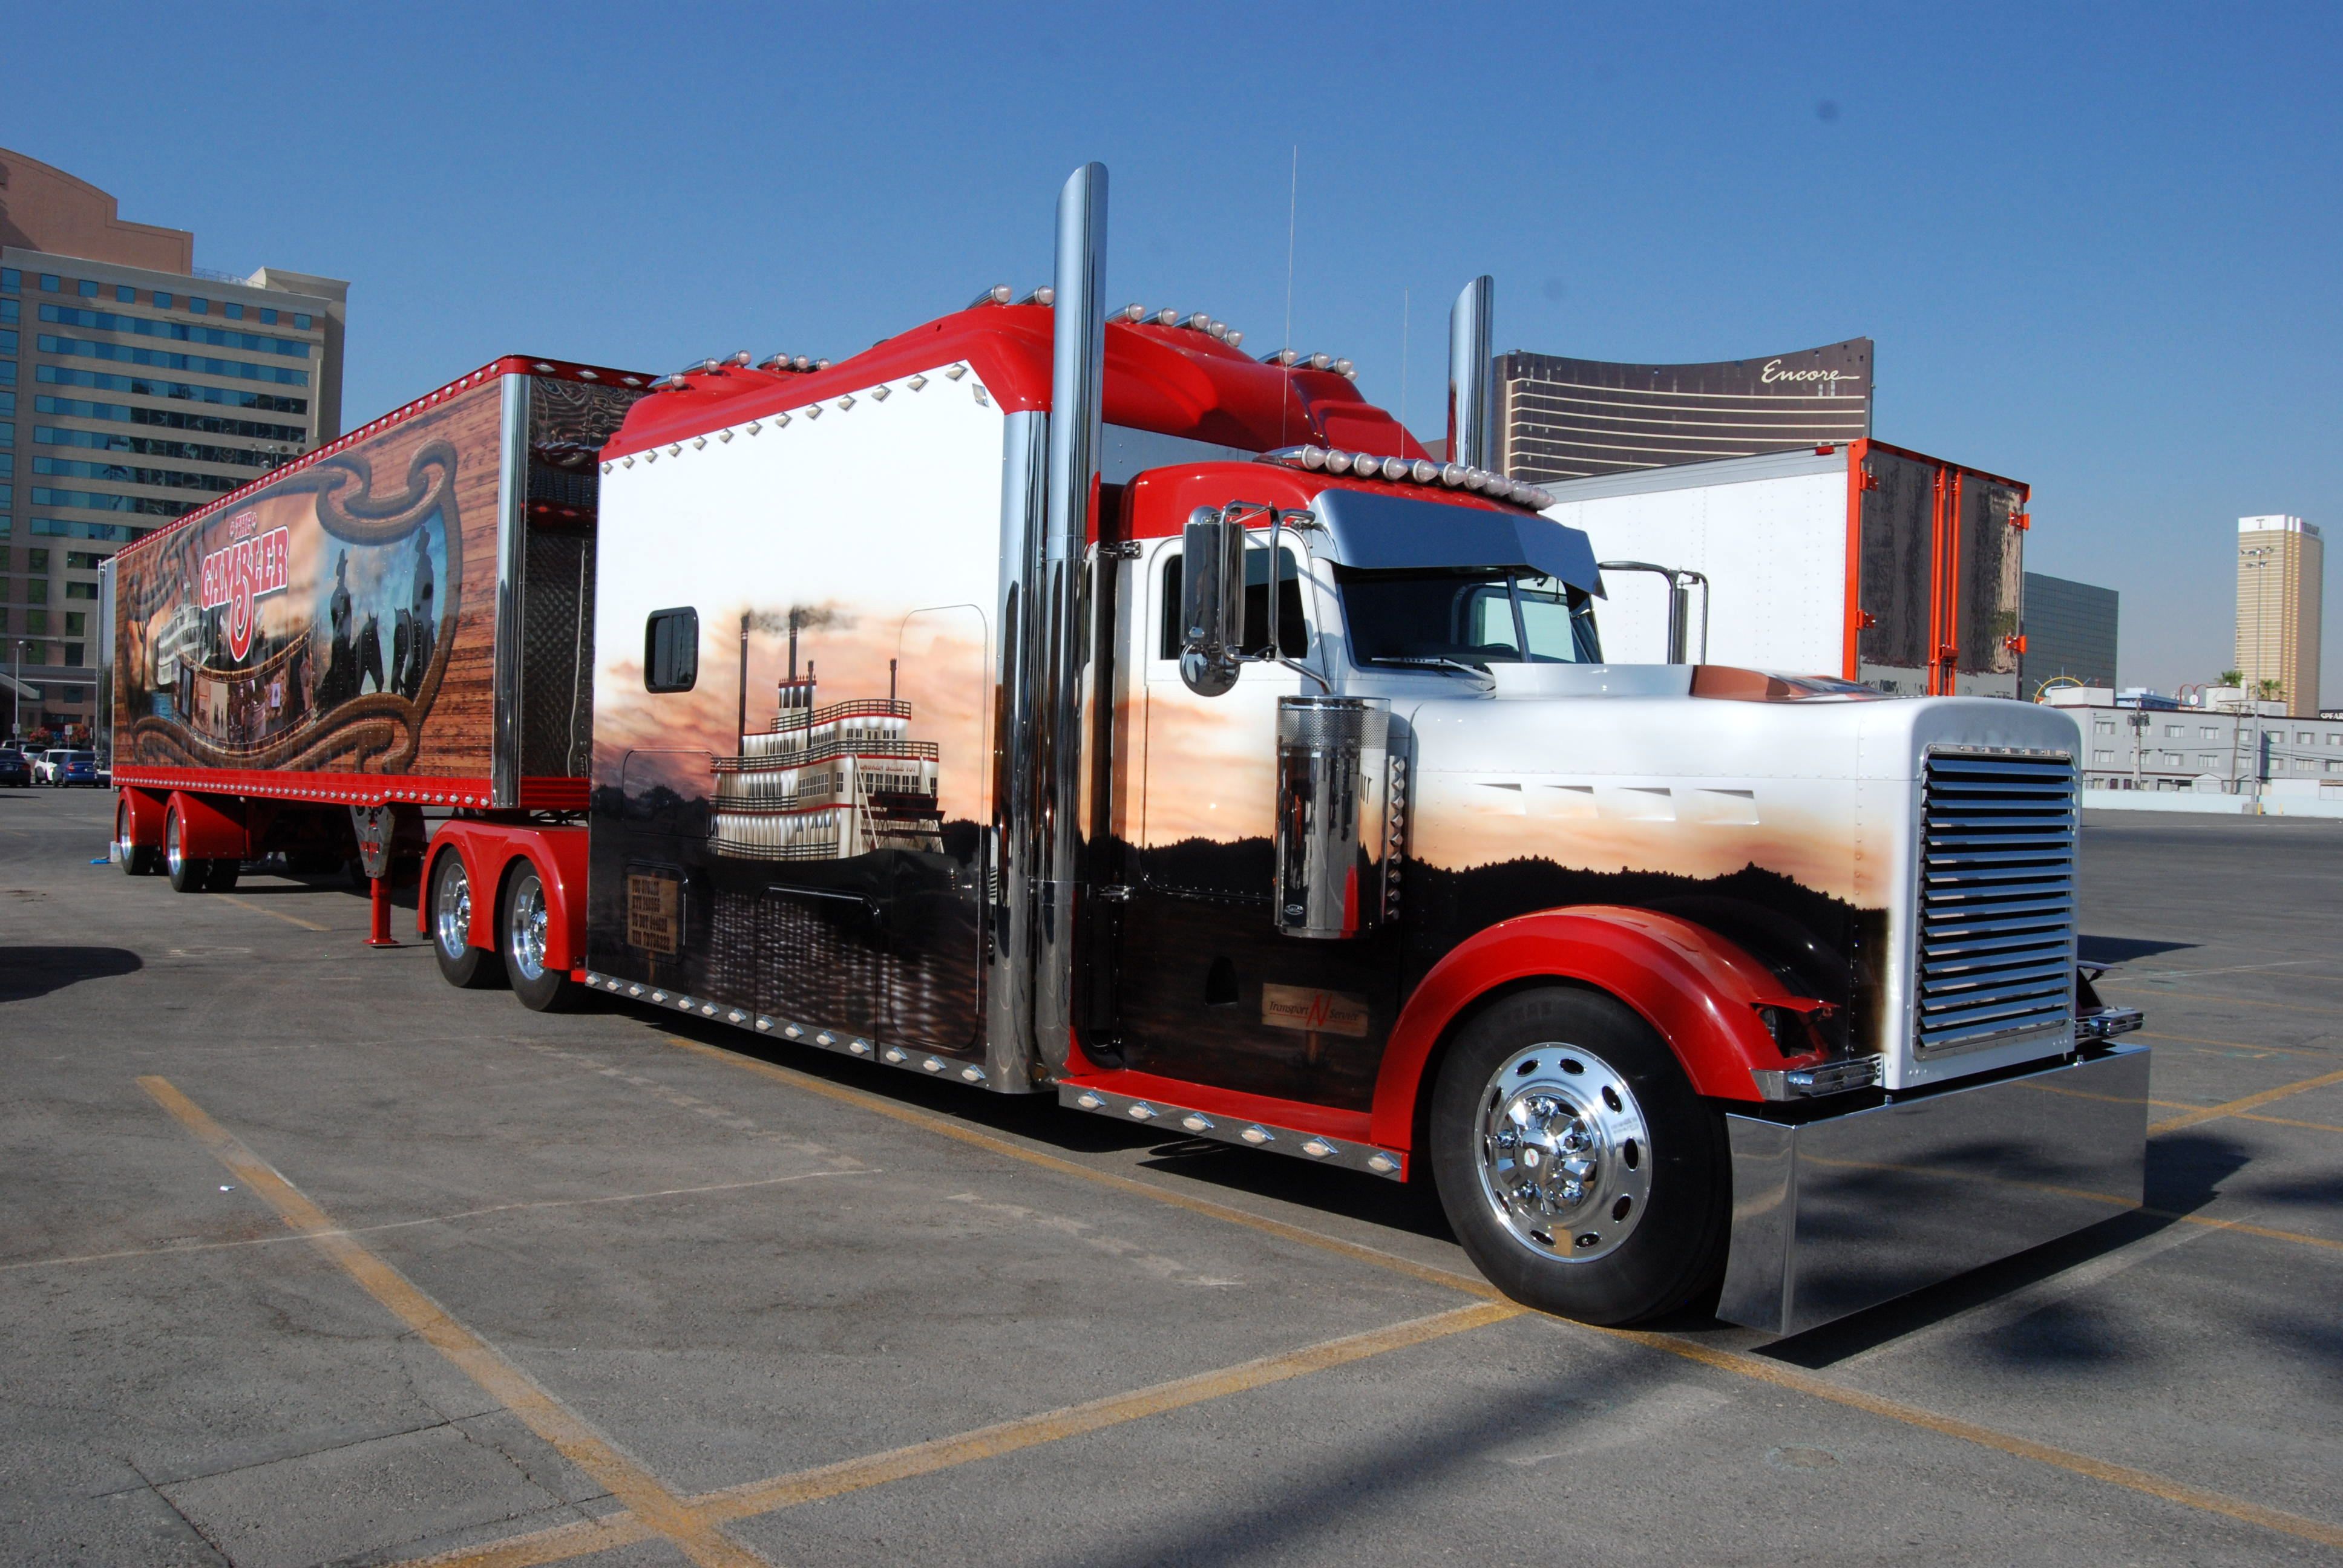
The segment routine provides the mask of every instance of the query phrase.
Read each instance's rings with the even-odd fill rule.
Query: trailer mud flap
[[[1795,1126],[1728,1114],[1735,1188],[1730,1250],[1718,1316],[1776,1335],[1797,1333],[2034,1247],[2138,1207],[2143,1201],[2149,1052],[2141,1047],[2120,1047],[2102,1056],[1966,1089],[1955,1089]]]

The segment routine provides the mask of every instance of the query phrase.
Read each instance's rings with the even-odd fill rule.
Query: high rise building
[[[2026,647],[2020,656],[2019,695],[2029,699],[2036,699],[2045,682],[2064,677],[2090,688],[2116,689],[2119,597],[2116,590],[2028,571],[2023,578],[2023,628]]]
[[[191,232],[120,220],[115,197],[47,164],[0,148],[0,667],[42,694],[24,701],[24,727],[65,729],[94,721],[97,668],[108,656],[97,614],[97,564],[119,547],[339,435],[347,281],[265,268],[243,277],[195,267]]]
[[[1500,466],[1510,477],[1537,484],[1855,441],[1870,436],[1873,343],[1866,337],[1815,348],[1738,360],[1691,365],[1628,365],[1515,351],[1496,357]]]
[[[2323,560],[2323,544],[2318,528],[2293,515],[2269,515],[2238,519],[2236,658],[2249,697],[2260,696],[2263,681],[2276,682],[2274,696],[2294,715],[2315,716],[2319,710]]]

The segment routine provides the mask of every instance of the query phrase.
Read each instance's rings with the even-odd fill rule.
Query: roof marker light
[[[1148,313],[1147,308],[1140,303],[1134,302],[1126,305],[1107,318],[1111,320],[1120,319],[1128,323],[1136,324],[1144,319]]]
[[[1323,449],[1313,446],[1304,446],[1299,454],[1300,464],[1307,470],[1316,471],[1326,467],[1329,454]]]
[[[1432,462],[1427,458],[1418,458],[1410,466],[1409,475],[1416,484],[1431,484],[1438,478],[1442,467]]]
[[[747,367],[751,364],[752,357],[750,351],[744,348],[732,354],[726,362],[729,366],[739,367]]]
[[[1332,367],[1336,373],[1349,378],[1355,378],[1355,367],[1353,362],[1347,358],[1338,358],[1333,361]]]
[[[1350,473],[1353,459],[1349,453],[1333,449],[1323,456],[1322,465],[1326,472],[1339,476]]]
[[[1019,302],[1022,304],[1047,307],[1054,304],[1054,287],[1042,284],[1031,291]]]
[[[1007,284],[994,286],[981,293],[971,301],[969,308],[975,308],[989,305],[1008,305],[1014,297],[1014,290]]]
[[[1313,353],[1307,357],[1308,367],[1322,371],[1330,369],[1333,363],[1332,357],[1323,353]]]
[[[1169,327],[1177,325],[1181,318],[1181,313],[1175,308],[1166,307],[1155,313],[1154,323],[1161,326]]]
[[[1289,348],[1283,348],[1262,357],[1260,362],[1268,365],[1273,365],[1283,367],[1290,367],[1295,364],[1299,357],[1296,352]]]
[[[1464,481],[1466,470],[1463,465],[1452,462],[1440,467],[1439,482],[1450,487],[1461,487]]]
[[[1242,330],[1230,329],[1225,333],[1224,341],[1232,348],[1241,347],[1243,337]]]
[[[1411,461],[1400,457],[1393,456],[1383,457],[1381,464],[1382,474],[1386,480],[1397,481],[1405,477],[1413,471]]]

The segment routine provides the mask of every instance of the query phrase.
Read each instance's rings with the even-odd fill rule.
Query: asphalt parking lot
[[[2107,994],[2147,1010],[2155,1065],[2147,1211],[1800,1338],[1770,1344],[1709,1320],[1615,1334],[1525,1313],[1487,1295],[1426,1197],[1347,1174],[1162,1136],[607,1005],[552,1019],[438,981],[427,947],[366,950],[364,899],[326,883],[249,875],[234,895],[184,897],[102,865],[110,795],[0,792],[0,1562],[32,1563],[2259,1563],[2343,1556],[2343,823],[2091,815],[2085,832],[2085,957],[2118,963]]]

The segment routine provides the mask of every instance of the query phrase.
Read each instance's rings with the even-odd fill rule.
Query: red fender
[[[1821,1059],[1820,1052],[1784,1057],[1756,1010],[1766,1005],[1811,1011],[1815,1000],[1795,995],[1746,951],[1711,930],[1675,917],[1627,907],[1587,906],[1524,915],[1481,930],[1442,958],[1405,1002],[1383,1054],[1373,1108],[1373,1141],[1384,1148],[1411,1150],[1428,1059],[1458,1017],[1476,1000],[1513,982],[1541,980],[1577,980],[1604,991],[1634,1008],[1669,1044],[1699,1094],[1745,1102],[1760,1099],[1752,1070],[1805,1066]]]
[[[443,823],[427,849],[417,920],[417,936],[430,937],[430,879],[442,854],[459,854],[473,890],[470,945],[493,950],[499,944],[495,921],[508,879],[518,862],[534,866],[546,888],[549,918],[546,961],[548,968],[574,970],[584,963],[588,838],[584,828],[508,823],[488,819],[460,819]]]
[[[242,860],[252,853],[242,802],[233,798],[172,791],[166,810],[176,810],[180,818],[182,853],[189,859]]]
[[[165,846],[166,797],[146,789],[125,787],[117,791],[122,809],[120,819],[126,823],[135,848],[160,849]]]

